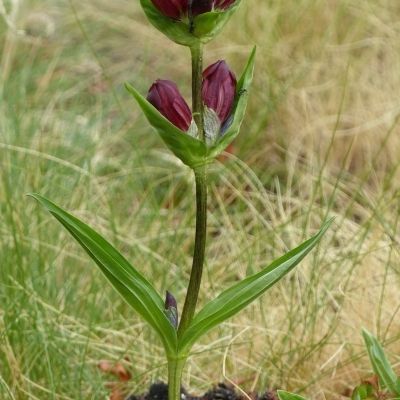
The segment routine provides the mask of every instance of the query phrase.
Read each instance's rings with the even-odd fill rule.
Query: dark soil
[[[183,387],[181,390],[181,399],[184,400],[247,400],[249,399],[242,394],[237,392],[234,387],[224,383],[220,383],[212,389],[208,391],[201,396],[196,396],[189,394]],[[126,400],[168,400],[168,387],[163,381],[152,385],[147,393],[136,395],[133,394],[127,397]],[[260,394],[256,393],[248,393],[248,396],[253,400],[278,400],[277,394],[273,391],[269,391]]]

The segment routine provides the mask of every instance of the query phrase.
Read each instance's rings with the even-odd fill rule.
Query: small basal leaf
[[[280,400],[305,400],[307,399],[299,395],[285,391],[281,390],[277,390],[277,393]]]
[[[150,283],[108,242],[100,235],[91,228],[47,199],[37,194],[29,194],[34,198],[52,214],[68,231],[95,262],[102,272],[112,285],[132,308],[145,320],[152,326],[159,336],[163,343],[166,350],[167,354],[175,354],[177,345],[177,341],[176,332],[164,312],[164,302],[160,296]]]
[[[365,400],[373,398],[374,390],[373,386],[369,383],[363,383],[355,388],[352,394],[351,399],[352,400]]]
[[[260,296],[294,268],[319,242],[331,224],[332,220],[326,222],[318,233],[313,237],[275,261],[267,267],[258,273],[248,277],[241,281],[222,293],[216,298],[208,303],[204,307],[194,318],[189,326],[178,339],[179,343],[179,352],[186,355],[197,339],[219,324],[236,314]]]
[[[378,340],[369,332],[364,328],[362,332],[364,340],[373,369],[376,375],[378,376],[381,387],[388,389],[393,395],[400,396],[400,380],[394,371],[388,360],[382,347]]]

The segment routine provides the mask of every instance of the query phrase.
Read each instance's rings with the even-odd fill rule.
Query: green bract
[[[177,21],[163,15],[153,4],[151,0],[140,0],[142,8],[151,24],[173,41],[181,45],[191,47],[199,43],[206,43],[213,39],[223,28],[240,4],[241,0],[238,0],[226,10],[217,10],[198,15],[193,20],[192,25],[187,21]]]
[[[251,53],[244,71],[238,82],[237,86],[235,103],[232,111],[233,119],[232,123],[226,132],[217,141],[213,146],[209,147],[208,157],[212,160],[224,151],[234,139],[238,136],[246,111],[249,91],[252,83],[255,63],[256,47],[254,47]]]
[[[212,162],[217,156],[223,152],[239,133],[246,111],[249,90],[252,82],[254,69],[256,49],[254,46],[246,66],[237,86],[235,104],[233,108],[232,115],[233,120],[227,131],[213,145],[208,146],[202,141],[192,137],[175,126],[167,119],[151,104],[134,88],[130,84],[126,84],[126,88],[138,103],[149,122],[156,130],[170,150],[185,164],[193,169]]]
[[[134,88],[129,84],[125,84],[126,88],[135,99],[141,108],[149,123],[153,126],[169,149],[185,164],[194,169],[197,167],[205,164],[207,157],[207,149],[205,143],[196,139],[182,131],[174,125],[166,118],[149,102]]]

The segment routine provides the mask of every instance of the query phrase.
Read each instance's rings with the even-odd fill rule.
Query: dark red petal
[[[151,87],[148,94],[147,99],[155,108],[172,123],[180,129],[186,132],[190,127],[192,120],[192,114],[186,102],[180,93],[175,83],[167,80],[157,80]]]
[[[190,6],[191,8],[191,12],[193,16],[197,16],[197,15],[211,11],[213,8],[213,0],[192,0],[192,2]]]
[[[231,6],[237,0],[215,0],[215,8],[220,9],[225,9]]]
[[[188,12],[188,0],[152,0],[155,7],[164,15],[170,18],[179,19]]]
[[[222,125],[227,120],[231,113],[236,93],[236,80],[235,76],[224,61],[219,61],[207,68],[203,73],[203,78],[202,95],[204,104],[215,111],[220,119]]]

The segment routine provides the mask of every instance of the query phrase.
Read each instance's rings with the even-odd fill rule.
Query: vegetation
[[[394,369],[398,372],[399,336],[399,300],[398,205],[399,159],[398,94],[400,89],[399,4],[384,0],[339,0],[330,4],[313,0],[265,1],[247,0],[208,52],[207,66],[224,50],[225,57],[237,72],[246,62],[249,42],[258,45],[256,73],[248,114],[232,155],[213,167],[211,175],[208,258],[200,300],[202,305],[233,283],[254,272],[312,234],[326,215],[337,215],[334,227],[318,249],[298,269],[248,310],[221,326],[196,347],[183,377],[185,385],[202,392],[213,382],[226,378],[246,390],[278,387],[312,398],[336,398],[347,389],[352,389],[372,370],[359,331],[364,325],[381,340]],[[141,391],[152,381],[167,376],[161,348],[148,342],[154,335],[119,298],[77,246],[25,193],[39,191],[95,227],[147,276],[152,276],[160,293],[174,283],[174,296],[183,300],[190,267],[195,211],[193,200],[194,183],[189,170],[174,159],[151,130],[123,87],[125,81],[133,82],[143,94],[157,77],[164,76],[179,81],[186,98],[190,92],[190,71],[185,71],[189,53],[165,40],[147,24],[138,3],[128,0],[50,1],[4,1],[8,16],[0,22],[0,255],[0,397],[6,399],[98,399],[106,396],[105,380],[96,367],[100,359],[121,360],[132,370],[131,391]],[[171,49],[157,53],[154,48]]]

